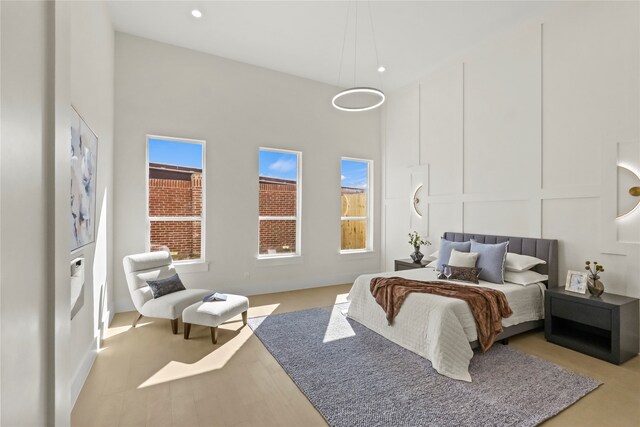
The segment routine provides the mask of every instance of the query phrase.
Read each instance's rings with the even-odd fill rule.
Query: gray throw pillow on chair
[[[161,297],[168,294],[184,290],[186,290],[177,273],[165,279],[152,280],[147,282],[151,290],[154,299]]]

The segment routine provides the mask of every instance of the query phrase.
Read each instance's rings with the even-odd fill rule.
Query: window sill
[[[209,262],[202,260],[194,260],[196,261],[175,262],[173,263],[177,272],[180,273],[208,272],[209,270]]]
[[[357,250],[339,251],[340,256],[345,256],[351,259],[367,259],[376,257],[377,255],[375,251],[367,249],[368,250]]]
[[[291,255],[284,255],[262,256],[256,256],[256,266],[279,266],[284,265],[299,264],[303,263],[303,259],[302,255],[296,254]]]

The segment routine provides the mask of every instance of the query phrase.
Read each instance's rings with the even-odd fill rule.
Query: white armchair
[[[211,290],[201,289],[187,289],[162,296],[154,299],[147,281],[168,278],[176,273],[170,253],[166,251],[158,251],[125,256],[123,260],[123,264],[129,290],[135,307],[139,314],[138,318],[134,321],[132,326],[135,327],[137,323],[143,316],[157,318],[170,319],[173,335],[178,333],[178,319],[182,314],[183,310],[212,292]]]

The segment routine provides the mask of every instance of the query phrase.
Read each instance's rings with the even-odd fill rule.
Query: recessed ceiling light
[[[200,10],[196,9],[195,9],[191,11],[192,16],[196,18],[201,18],[202,16],[202,12]]]
[[[379,66],[377,70],[378,72],[382,73],[386,71],[386,68],[383,66]]]

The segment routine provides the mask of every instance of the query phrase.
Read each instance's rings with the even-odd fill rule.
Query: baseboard
[[[71,388],[70,392],[71,396],[71,407],[73,408],[88,376],[91,370],[93,364],[97,356],[97,338],[94,338],[90,346],[85,353],[79,368],[77,369],[71,384]]]
[[[355,279],[363,273],[347,273],[349,274],[330,275],[300,279],[300,278],[283,281],[281,280],[272,282],[252,283],[245,285],[239,284],[214,290],[226,293],[233,293],[248,296],[262,294],[266,294],[289,291],[315,288],[339,284],[353,283]],[[114,301],[115,312],[124,312],[135,311],[135,308],[130,298],[125,298]]]
[[[323,287],[328,286],[349,283],[353,283],[356,278],[362,274],[359,273],[347,273],[349,274],[331,275],[301,279],[294,279],[283,281],[265,282],[256,284],[240,285],[235,286],[229,289],[222,289],[222,292],[231,293],[236,293],[249,296],[253,295],[274,293]]]

